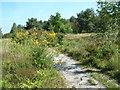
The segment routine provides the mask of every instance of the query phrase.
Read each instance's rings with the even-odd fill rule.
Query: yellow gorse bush
[[[21,43],[25,41],[27,41],[31,43],[38,44],[39,44],[37,37],[37,33],[35,32],[31,34],[30,33],[29,31],[25,31],[21,29],[21,31],[16,32],[16,34],[14,38],[15,41]]]
[[[56,45],[58,40],[57,35],[58,34],[53,31],[52,32],[48,31],[43,31],[41,36],[40,39],[41,40],[43,45],[46,46],[52,46]]]
[[[27,31],[25,32],[18,32],[16,33],[16,37],[19,37],[28,35],[30,33]]]
[[[48,35],[52,37],[56,37],[57,34],[55,33],[49,33]]]
[[[21,43],[25,40],[28,42],[38,45],[40,43],[42,44],[40,45],[49,46],[53,46],[57,45],[58,41],[57,32],[56,34],[53,30],[52,32],[48,31],[42,31],[42,33],[39,33],[35,31],[26,31],[22,30],[18,32],[17,32],[15,37],[14,40],[20,43]]]
[[[20,31],[16,33],[14,38],[13,38],[15,41],[20,43],[29,38],[28,37],[29,32],[28,31],[24,32],[22,31]]]

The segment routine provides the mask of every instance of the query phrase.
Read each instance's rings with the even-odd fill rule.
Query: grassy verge
[[[2,88],[64,88],[66,87],[64,81],[59,74],[56,69],[52,67],[52,62],[51,57],[49,57],[47,56],[43,47],[38,46],[31,44],[24,44],[24,45],[13,42],[12,42],[9,40],[3,40],[2,43],[2,50],[3,48],[2,55]]]
[[[88,80],[90,84],[91,83],[93,85],[97,85],[94,80],[90,79]]]
[[[110,78],[109,75],[107,75],[99,69],[97,69],[93,67],[91,67],[87,65],[82,65],[81,68],[84,69],[86,69],[89,73],[90,71],[90,73],[92,76],[93,77],[104,85],[108,88],[112,88],[115,89],[113,88],[120,89],[120,87],[117,82],[117,80]],[[93,84],[94,85],[96,85],[96,83],[94,83],[94,81],[90,79],[89,82]]]
[[[98,73],[93,72],[95,73],[93,73],[92,71],[91,75],[96,79],[106,86],[108,88],[116,88],[120,89],[120,86],[117,86],[119,85],[111,81],[102,74]]]

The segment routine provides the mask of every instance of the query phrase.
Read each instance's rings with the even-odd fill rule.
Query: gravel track
[[[51,49],[50,50],[49,56],[50,55],[52,55],[55,68],[56,66],[59,72],[60,72],[67,83],[68,86],[66,87],[70,88],[74,87],[75,88],[105,88],[105,86],[103,85],[98,81],[91,76],[89,72],[87,72],[87,70],[80,68],[80,66],[77,61],[73,60],[72,58],[67,56],[68,55],[62,54],[60,54],[55,51]],[[90,82],[90,80],[94,81],[94,84]]]

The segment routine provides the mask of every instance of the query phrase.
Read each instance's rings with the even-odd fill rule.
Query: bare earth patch
[[[81,37],[85,37],[93,35],[96,35],[94,34],[88,34],[84,33],[86,34],[66,34],[65,36],[67,37],[74,36],[72,37],[76,36]]]

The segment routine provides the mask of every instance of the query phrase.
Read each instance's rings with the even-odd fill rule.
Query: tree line
[[[21,29],[29,30],[35,27],[38,30],[45,30],[49,31],[52,30],[57,33],[59,32],[64,33],[103,33],[110,30],[111,29],[119,29],[116,27],[120,27],[120,1],[112,2],[104,2],[100,1],[102,2],[97,2],[98,9],[97,10],[96,9],[97,13],[91,8],[89,8],[84,11],[83,10],[79,13],[77,13],[77,17],[73,16],[72,16],[68,19],[66,19],[62,18],[60,13],[57,12],[56,15],[51,15],[49,19],[47,21],[37,20],[37,18],[28,18],[28,21],[27,21],[25,26],[21,25],[17,25],[16,23],[13,23],[13,25],[11,29],[10,33],[3,35],[6,37],[8,36],[9,38],[9,34],[12,34],[20,30]]]

